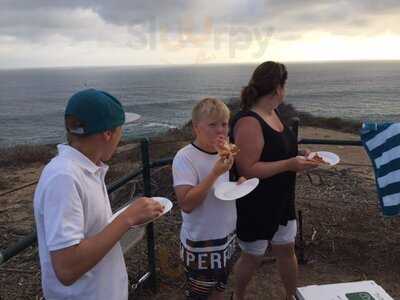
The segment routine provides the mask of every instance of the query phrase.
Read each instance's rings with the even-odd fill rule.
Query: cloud
[[[220,30],[227,27],[242,26],[254,27],[261,26],[270,26],[275,28],[275,32],[282,35],[295,34],[311,30],[323,29],[332,33],[363,34],[375,30],[367,24],[372,24],[381,28],[376,20],[396,15],[400,10],[400,2],[396,0],[341,0],[337,1],[289,0],[284,1],[274,0],[224,0],[209,2],[198,0],[187,1],[183,0],[157,0],[139,1],[135,0],[113,1],[100,0],[60,1],[41,0],[21,1],[9,1],[0,1],[0,35],[36,41],[51,35],[62,35],[75,39],[88,39],[92,33],[96,39],[98,29],[104,30],[104,24],[108,24],[115,29],[121,30],[131,27],[142,28],[143,31],[159,31],[161,27],[172,33],[180,30],[185,27],[194,33],[203,32],[205,20],[212,20],[214,26]],[[390,30],[394,32],[400,31],[399,26],[393,26]]]
[[[216,57],[220,60],[227,61],[240,55],[247,56],[251,51],[253,59],[258,59],[275,44],[284,45],[332,36],[358,39],[385,34],[400,35],[398,16],[400,12],[400,1],[396,0],[319,0],[223,0],[208,2],[201,0],[150,0],[146,1],[130,0],[111,1],[101,0],[28,0],[24,1],[0,0],[0,62],[7,64],[25,64],[20,59],[31,54],[34,62],[39,65],[48,60],[50,65],[59,62],[96,64],[98,58],[103,63],[121,63],[129,57],[140,57],[140,62],[145,63],[167,59],[181,61],[178,55],[195,57],[200,61],[205,57]],[[91,56],[85,61],[80,58],[86,55]]]

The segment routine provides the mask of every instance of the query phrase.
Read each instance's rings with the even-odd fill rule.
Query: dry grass
[[[347,169],[315,170],[313,177],[321,176],[324,181],[316,181],[316,185],[310,184],[306,175],[299,175],[297,185],[297,207],[303,210],[306,256],[310,264],[301,266],[299,285],[319,284],[363,280],[374,280],[396,299],[400,298],[399,279],[399,267],[400,253],[396,247],[396,242],[399,238],[398,229],[400,218],[385,219],[380,216],[376,204],[377,203],[374,182],[368,181]],[[183,299],[184,276],[179,259],[179,230],[181,222],[180,213],[171,186],[171,173],[170,166],[152,170],[152,190],[155,195],[163,195],[171,199],[175,204],[172,212],[155,223],[157,268],[160,287],[159,293],[154,294],[144,289],[139,295],[132,295],[130,299],[161,299],[178,300]],[[0,299],[32,299],[41,294],[39,269],[36,248],[29,248],[0,268],[0,285],[6,287],[0,290]],[[280,299],[281,285],[275,264],[266,264],[259,269],[249,289],[250,299]],[[126,260],[131,280],[137,279],[137,275],[147,271],[146,250],[146,241],[144,240],[127,254]],[[0,233],[4,238],[4,245],[17,240],[20,230],[16,230],[20,222],[7,222],[0,226]],[[124,190],[118,191],[115,196],[123,198],[131,191],[128,187]],[[142,192],[142,184],[139,177],[136,182],[138,194]],[[27,199],[23,206],[30,206],[31,202]],[[234,283],[231,276],[229,291]],[[15,218],[15,213],[8,218]]]
[[[358,134],[361,127],[361,122],[352,120],[337,118],[339,117],[316,117],[308,113],[300,112],[298,115],[300,122],[303,126],[307,126],[331,129],[343,132],[350,133]]]
[[[54,155],[56,151],[55,145],[18,145],[13,147],[1,148],[0,151],[0,167],[20,166],[24,166],[28,164],[36,163],[38,162],[45,163],[51,159]]]
[[[1,177],[0,178],[0,190],[6,189],[8,187],[8,183],[5,178]]]

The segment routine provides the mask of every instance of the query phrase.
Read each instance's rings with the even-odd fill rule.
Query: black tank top
[[[260,183],[254,191],[244,197],[237,200],[237,234],[240,239],[248,242],[258,240],[271,240],[280,225],[286,225],[288,221],[296,218],[295,211],[295,189],[296,173],[287,171],[265,179],[260,179]],[[269,162],[284,160],[298,155],[297,139],[291,130],[282,122],[284,126],[284,130],[279,132],[270,127],[258,114],[252,111],[241,111],[232,119],[230,132],[231,134],[230,139],[234,144],[234,128],[238,120],[244,117],[253,117],[257,119],[262,129],[265,144],[260,157],[260,161]],[[232,178],[241,176],[234,165],[231,171]]]

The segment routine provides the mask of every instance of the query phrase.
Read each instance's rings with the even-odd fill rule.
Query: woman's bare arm
[[[235,159],[238,171],[240,175],[249,178],[257,177],[258,178],[268,178],[280,173],[287,171],[292,171],[296,172],[305,170],[316,166],[316,164],[299,157],[295,157],[274,162],[263,162],[259,161],[265,144],[261,127],[257,119],[250,117],[244,117],[238,121],[234,129],[234,134],[235,144],[239,147],[240,151]]]

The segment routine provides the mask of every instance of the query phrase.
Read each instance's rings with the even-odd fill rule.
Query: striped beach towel
[[[364,123],[361,132],[361,140],[372,162],[374,168],[378,195],[383,214],[385,216],[394,216],[400,214],[400,123],[385,123],[381,124],[373,123]]]

